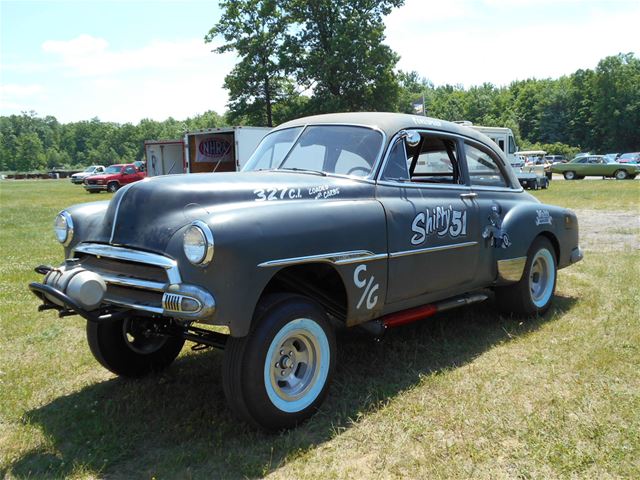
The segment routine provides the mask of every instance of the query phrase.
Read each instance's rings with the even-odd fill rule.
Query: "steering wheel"
[[[358,166],[351,168],[347,173],[347,175],[351,175],[355,172],[360,170],[360,171],[364,172],[364,176],[368,175],[370,171],[370,169],[366,167]]]

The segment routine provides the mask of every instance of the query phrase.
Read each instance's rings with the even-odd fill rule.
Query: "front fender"
[[[81,241],[85,241],[103,236],[102,233],[104,229],[104,220],[110,201],[99,201],[74,205],[65,209],[71,216],[73,223],[73,238],[69,245],[65,247],[65,258],[69,258],[74,247]]]
[[[375,199],[350,200],[277,202],[227,205],[223,211],[213,212],[204,220],[210,227],[214,235],[215,251],[212,262],[205,268],[194,267],[186,259],[182,251],[182,228],[173,236],[168,249],[178,261],[184,282],[202,286],[215,296],[217,308],[215,323],[229,326],[232,336],[243,336],[249,333],[254,309],[267,284],[283,267],[317,262],[332,263],[341,277],[347,291],[348,303],[348,319],[352,323],[374,318],[381,313],[386,291],[386,260],[387,243],[384,210]],[[376,285],[374,294],[369,295]]]

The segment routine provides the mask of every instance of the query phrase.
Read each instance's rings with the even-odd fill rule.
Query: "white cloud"
[[[135,71],[161,70],[187,68],[201,68],[214,64],[215,60],[214,56],[211,52],[211,46],[204,44],[203,39],[186,39],[172,42],[155,40],[139,48],[117,51],[111,50],[107,40],[84,34],[71,40],[65,41],[46,40],[41,46],[44,52],[58,56],[68,75],[73,76],[103,76]]]
[[[203,39],[183,39],[172,42],[155,40],[139,47],[123,50],[113,50],[106,39],[94,37],[85,34],[66,41],[45,41],[42,45],[42,50],[49,55],[55,57],[62,69],[61,73],[76,87],[71,89],[64,81],[57,85],[60,95],[66,97],[64,103],[49,106],[60,120],[67,121],[90,118],[96,116],[104,120],[123,122],[136,122],[142,118],[165,119],[170,116],[179,120],[211,109],[223,114],[228,97],[222,87],[225,75],[233,68],[235,57],[231,54],[213,54],[211,45],[204,44]]]
[[[30,104],[35,100],[39,101],[44,98],[43,94],[45,90],[42,85],[34,84],[27,85],[11,84],[0,85],[0,109],[16,113],[31,110]]]
[[[93,37],[89,35],[83,34],[71,40],[66,41],[48,40],[42,43],[42,48],[45,52],[58,54],[68,59],[81,58],[104,52],[108,46],[108,42],[104,39]]]
[[[9,84],[4,85],[0,85],[0,95],[2,96],[23,97],[27,97],[42,93],[44,90],[44,86],[36,84],[27,85]]]
[[[609,13],[607,5],[589,2],[592,9],[580,19],[555,17],[551,14],[554,7],[550,7],[549,21],[542,24],[533,25],[525,18],[519,23],[500,24],[497,4],[505,0],[486,0],[486,5],[493,4],[479,12],[472,13],[472,4],[481,8],[481,3],[468,0],[458,8],[459,17],[449,20],[443,29],[438,23],[416,26],[416,22],[403,24],[390,16],[387,23],[387,43],[402,56],[397,68],[410,71],[415,70],[438,85],[447,84],[461,84],[467,87],[488,82],[498,85],[505,85],[516,79],[557,77],[571,73],[580,68],[594,68],[601,58],[621,52],[638,51],[636,18],[640,18],[640,6],[622,13]],[[411,20],[430,13],[419,0],[408,0],[402,15]],[[529,0],[518,0],[517,5],[527,5]]]

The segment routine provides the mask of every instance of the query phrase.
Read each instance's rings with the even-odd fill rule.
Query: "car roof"
[[[471,128],[450,122],[429,117],[408,114],[385,112],[351,112],[349,113],[339,113],[316,115],[293,120],[280,125],[273,130],[275,131],[293,127],[306,125],[337,124],[363,126],[378,129],[384,132],[388,141],[399,131],[405,129],[422,129],[427,128],[432,130],[459,134],[487,143],[488,137]]]

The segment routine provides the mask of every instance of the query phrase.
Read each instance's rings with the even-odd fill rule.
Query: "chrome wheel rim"
[[[285,325],[276,335],[270,345],[265,361],[264,376],[267,393],[274,406],[285,412],[291,413],[300,411],[309,406],[318,396],[322,390],[327,379],[330,359],[329,342],[324,330],[313,319],[301,318],[292,321]]]
[[[540,308],[547,304],[552,295],[555,278],[555,264],[553,256],[547,249],[541,249],[535,255],[532,261],[529,277],[529,284],[531,295],[531,299],[535,306]]]
[[[123,323],[123,336],[127,347],[136,353],[143,355],[147,355],[158,351],[167,342],[168,337],[155,334],[152,328],[151,322],[139,319],[127,318]]]

